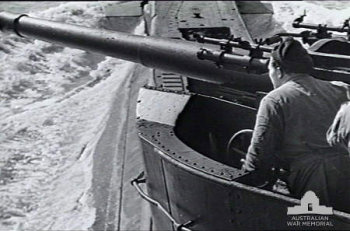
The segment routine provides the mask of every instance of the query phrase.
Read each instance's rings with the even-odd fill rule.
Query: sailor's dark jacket
[[[329,168],[335,168],[341,172],[343,171],[342,166],[336,166],[339,158],[346,157],[345,162],[349,158],[345,149],[341,147],[332,147],[327,143],[326,134],[328,129],[332,123],[335,116],[342,103],[348,101],[349,88],[346,84],[339,82],[330,82],[319,80],[307,75],[302,74],[298,74],[291,80],[274,90],[264,97],[259,107],[252,139],[244,166],[248,171],[269,169],[273,166],[280,165],[289,172],[287,182],[291,193],[300,198],[307,190],[312,190],[319,196],[322,202],[329,204],[329,189],[334,187],[327,184],[330,173],[332,178],[337,174],[332,172]]]

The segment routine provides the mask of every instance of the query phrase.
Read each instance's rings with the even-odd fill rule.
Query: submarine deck
[[[141,144],[137,135],[135,114],[137,97],[139,89],[148,82],[151,85],[167,89],[185,91],[187,90],[187,78],[174,73],[168,73],[143,67],[135,64],[135,69],[123,84],[125,92],[116,95],[106,128],[98,143],[94,154],[93,191],[96,204],[96,219],[92,229],[97,230],[150,230],[152,226],[148,204],[142,200],[130,183],[131,180],[143,170],[143,165]],[[152,12],[143,16],[146,23],[146,32],[151,35],[172,38],[182,38],[182,33],[188,29],[199,27],[228,27],[235,32],[235,36],[251,41],[251,36],[235,2],[230,1],[202,2],[169,1],[151,3]],[[110,29],[121,30],[121,25],[130,26],[130,19],[136,24],[141,18],[135,10],[128,13],[133,17],[127,17],[126,12],[110,9],[106,11]],[[137,5],[141,2],[122,4],[130,10],[130,4]],[[197,21],[193,16],[200,11],[200,17]],[[250,19],[247,13],[244,19]]]

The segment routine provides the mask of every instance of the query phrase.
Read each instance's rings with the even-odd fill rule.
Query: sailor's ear
[[[276,67],[276,72],[277,76],[279,79],[283,78],[283,71],[280,67]]]

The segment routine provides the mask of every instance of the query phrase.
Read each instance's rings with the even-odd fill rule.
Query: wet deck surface
[[[140,87],[146,84],[148,80],[144,73],[148,69],[136,64],[135,69],[123,84],[123,92],[119,92],[116,96],[107,126],[97,146],[94,157],[93,180],[93,192],[95,200],[96,210],[96,219],[92,230],[140,230],[145,221],[141,221],[141,217],[145,204],[130,183],[131,179],[138,175],[143,169],[141,146],[140,142],[137,136],[135,112],[138,92]]]

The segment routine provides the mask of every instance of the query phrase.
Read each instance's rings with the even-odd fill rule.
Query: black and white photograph
[[[143,1],[0,1],[0,231],[189,231],[254,230],[350,230],[350,1]]]

